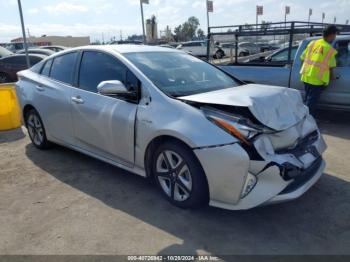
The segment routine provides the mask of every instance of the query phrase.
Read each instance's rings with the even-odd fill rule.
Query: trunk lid
[[[285,130],[295,125],[303,119],[308,113],[308,108],[304,105],[299,91],[292,89],[282,87],[252,84],[250,84],[241,86],[188,96],[180,97],[181,100],[190,101],[204,104],[215,105],[222,105],[248,108],[255,118],[264,125],[277,131]]]

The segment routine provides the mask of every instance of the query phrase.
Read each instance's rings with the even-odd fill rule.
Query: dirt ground
[[[328,146],[325,156],[327,168],[321,180],[309,191],[299,199],[285,204],[261,207],[246,211],[227,211],[209,207],[198,210],[182,210],[174,207],[162,198],[152,183],[142,178],[76,152],[58,146],[48,151],[39,151],[32,146],[24,128],[0,133],[0,254],[205,254],[209,253],[217,255],[232,254],[350,254],[350,114],[332,112],[322,114],[319,120],[320,125]]]

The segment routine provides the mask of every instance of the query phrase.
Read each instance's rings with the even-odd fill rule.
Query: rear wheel
[[[25,123],[28,130],[29,136],[34,146],[40,149],[45,149],[50,148],[51,144],[47,139],[45,129],[42,121],[40,117],[38,112],[34,109],[31,109],[26,113],[25,118]]]
[[[171,203],[181,208],[194,208],[204,204],[208,203],[208,187],[204,172],[198,160],[190,149],[176,142],[167,142],[159,146],[155,153],[152,165],[153,174],[154,174],[156,182],[163,194]]]

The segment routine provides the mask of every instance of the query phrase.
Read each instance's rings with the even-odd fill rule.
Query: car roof
[[[179,50],[162,47],[157,46],[141,45],[124,44],[122,45],[93,45],[78,47],[62,51],[53,55],[49,57],[52,57],[57,56],[74,51],[85,50],[98,50],[108,52],[114,52],[122,54],[128,53],[132,53],[153,52],[174,52],[183,53],[183,52]]]
[[[29,53],[35,51],[33,52],[38,52],[50,54],[54,54],[55,52],[51,50],[40,48],[28,48],[28,51]],[[17,53],[21,53],[25,52],[25,49],[20,49],[22,50],[18,50]]]
[[[205,40],[194,40],[196,41],[192,41],[182,42],[182,44],[191,43],[205,43]]]
[[[23,54],[15,54],[11,55],[1,58],[0,59],[1,60],[9,58],[18,57],[24,57],[27,55]],[[27,54],[31,57],[36,57],[44,59],[48,57],[46,55],[38,54]]]
[[[350,40],[350,35],[337,35],[336,38],[336,40]],[[310,37],[306,39],[308,40],[316,40],[322,38],[322,36],[314,36],[316,37]]]
[[[68,47],[57,45],[47,45],[45,46],[40,46],[40,48],[48,48],[52,47],[65,48],[65,49]]]

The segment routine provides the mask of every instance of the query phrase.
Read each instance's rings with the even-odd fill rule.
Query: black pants
[[[315,113],[316,107],[322,92],[324,91],[326,87],[324,86],[317,86],[306,83],[304,83],[305,85],[305,97],[304,102],[309,108],[311,114],[314,115]]]

